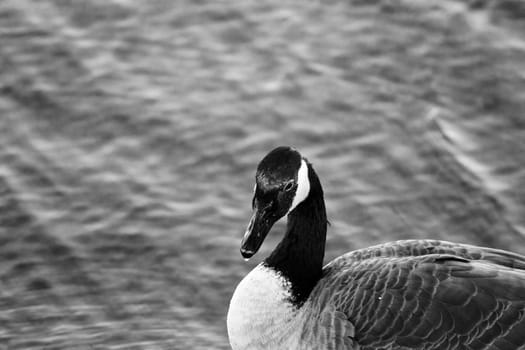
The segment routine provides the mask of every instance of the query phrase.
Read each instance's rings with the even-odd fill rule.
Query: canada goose
[[[246,260],[256,253],[274,223],[287,214],[288,220],[286,233],[274,251],[239,283],[232,297],[227,318],[228,336],[233,349],[440,349],[525,349],[525,256],[501,250],[434,240],[410,240],[393,242],[354,251],[338,257],[323,267],[327,221],[321,184],[311,164],[293,148],[279,147],[269,153],[258,165],[252,205],[254,212],[241,243],[241,254]]]

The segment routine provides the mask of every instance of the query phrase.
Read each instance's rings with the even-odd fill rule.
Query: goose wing
[[[351,327],[352,341],[362,349],[490,349],[508,350],[525,349],[525,257],[505,251],[436,241],[402,241],[392,244],[378,246],[350,253],[335,260],[325,268],[325,274],[318,288],[314,289],[315,294],[321,289],[330,291],[330,297],[322,296],[339,315],[344,314],[348,321],[346,334]]]

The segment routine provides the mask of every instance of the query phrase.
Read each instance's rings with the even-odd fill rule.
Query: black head
[[[254,211],[251,219],[241,244],[241,253],[244,258],[249,258],[257,252],[274,223],[295,209],[298,204],[308,197],[310,186],[308,175],[308,164],[298,151],[289,147],[278,147],[265,156],[257,167],[256,178],[252,207]]]

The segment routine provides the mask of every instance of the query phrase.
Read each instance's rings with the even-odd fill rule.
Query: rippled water
[[[224,315],[235,284],[274,247],[285,224],[278,224],[254,261],[244,264],[238,252],[239,240],[249,216],[254,172],[258,160],[278,144],[294,145],[313,162],[324,184],[330,221],[327,260],[354,248],[401,238],[436,238],[498,247],[525,253],[525,8],[520,1],[456,1],[345,1],[311,2],[289,1],[119,1],[16,0],[0,2],[0,349],[228,349]]]

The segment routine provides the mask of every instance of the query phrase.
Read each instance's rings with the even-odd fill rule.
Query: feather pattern
[[[310,300],[315,301],[318,310],[329,310],[323,306],[331,306],[333,312],[344,314],[349,322],[347,326],[356,348],[365,349],[522,349],[525,344],[525,257],[504,251],[440,241],[422,240],[410,240],[390,243],[348,253],[334,260],[323,269],[323,276],[310,295]],[[319,320],[329,317],[320,313]],[[340,346],[336,349],[348,349],[352,348]]]

